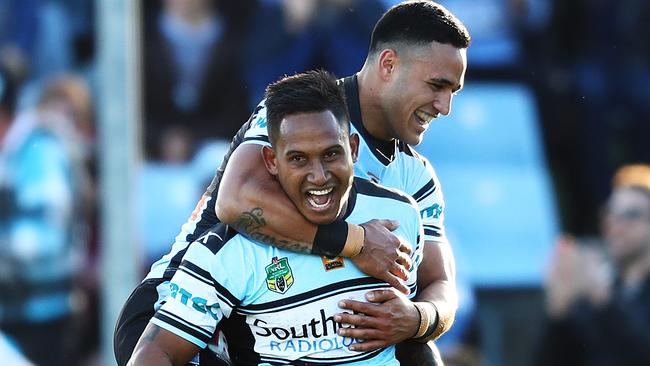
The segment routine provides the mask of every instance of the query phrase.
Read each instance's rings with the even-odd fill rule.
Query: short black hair
[[[403,2],[392,7],[379,19],[372,33],[369,54],[373,54],[379,51],[381,46],[387,43],[400,42],[408,44],[426,45],[434,41],[444,44],[449,44],[457,48],[462,49],[469,47],[471,40],[469,33],[462,22],[443,6],[432,1],[421,0]]]
[[[270,142],[274,144],[278,137],[281,122],[286,116],[294,114],[331,111],[341,126],[349,133],[349,116],[342,88],[338,85],[334,76],[325,70],[314,70],[285,77],[271,84],[266,89],[265,100],[267,120],[267,128]]]

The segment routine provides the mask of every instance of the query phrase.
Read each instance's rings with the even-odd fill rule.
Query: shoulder
[[[382,198],[386,198],[394,201],[399,202],[417,207],[416,203],[412,197],[399,190],[382,186],[364,178],[356,177],[355,176],[354,181],[356,192],[359,195]]]
[[[256,107],[248,120],[239,132],[243,132],[243,136],[240,136],[242,144],[252,142],[263,144],[268,144],[268,137],[267,126],[266,111],[265,100],[262,100]]]
[[[227,225],[219,222],[208,230],[194,242],[208,249],[212,254],[216,254],[223,249],[226,244],[231,241],[236,240],[236,238],[240,236],[234,229]]]
[[[416,168],[427,169],[432,169],[431,165],[427,158],[420,154],[411,146],[400,140],[397,145],[398,152],[406,162],[408,162]]]
[[[400,141],[398,145],[399,151],[399,158],[395,160],[401,165],[401,169],[408,180],[405,191],[411,195],[416,201],[420,202],[424,195],[428,195],[434,192],[440,193],[440,182],[436,172],[433,166],[426,157],[420,154],[411,146]]]

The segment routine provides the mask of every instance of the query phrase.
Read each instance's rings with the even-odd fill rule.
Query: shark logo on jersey
[[[294,281],[293,274],[286,257],[279,259],[276,257],[272,257],[272,263],[265,267],[267,288],[271,291],[283,294],[291,287]]]

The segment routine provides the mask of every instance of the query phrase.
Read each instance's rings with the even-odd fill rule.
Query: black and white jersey
[[[399,365],[395,358],[393,346],[373,351],[356,352],[347,348],[357,340],[337,335],[337,328],[347,326],[333,321],[333,315],[342,311],[337,305],[340,300],[349,299],[364,301],[364,294],[371,290],[388,287],[386,283],[366,275],[357,269],[351,261],[340,257],[330,258],[292,252],[252,241],[219,223],[190,245],[178,270],[169,283],[169,295],[166,302],[157,312],[152,322],[203,348],[209,345],[219,327],[226,337],[231,360],[238,365],[266,365],[270,364],[317,365],[349,364],[354,365]],[[386,213],[388,219],[399,219],[401,224],[394,233],[413,246],[411,275],[408,282],[413,297],[416,292],[417,268],[422,258],[423,229],[416,203],[409,196],[379,186],[367,180],[355,178],[345,216],[346,222],[363,223],[375,217],[378,212]]]

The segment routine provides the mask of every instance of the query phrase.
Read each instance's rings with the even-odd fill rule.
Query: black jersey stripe
[[[288,309],[312,302],[343,292],[347,292],[360,289],[373,288],[381,288],[389,286],[385,282],[371,277],[364,277],[332,283],[322,287],[302,293],[298,295],[292,296],[279,300],[258,304],[253,304],[241,307],[240,309],[242,313],[250,314],[284,310]]]
[[[242,140],[242,144],[243,142],[252,141],[262,141],[268,143],[270,143],[268,136],[262,135],[255,135],[257,136],[247,137]]]
[[[436,230],[441,230],[441,227],[431,224],[427,223],[426,223],[422,225],[424,226],[422,227],[426,228],[430,228]]]
[[[418,202],[422,202],[423,201],[431,195],[436,192],[435,186],[434,188],[430,190],[419,198],[419,199],[415,200]]]
[[[361,194],[369,196],[382,197],[394,199],[408,204],[413,205],[412,201],[407,195],[403,194],[398,191],[388,188],[379,185],[373,182],[359,177],[354,177],[354,183],[357,194]]]
[[[233,308],[237,306],[241,303],[241,300],[239,299],[230,292],[227,288],[222,285],[217,281],[215,281],[214,286],[217,292],[217,295],[225,302],[229,304]]]
[[[324,294],[298,302],[285,305],[282,307],[273,307],[268,309],[252,311],[239,308],[239,313],[247,315],[260,314],[279,311],[283,311],[302,306],[312,303],[317,302],[325,298],[353,291],[364,290],[385,289],[389,284],[375,284],[371,285],[360,286],[353,288],[346,288]],[[258,305],[267,305],[265,304],[255,304]]]
[[[172,320],[178,321],[182,324],[184,324],[190,328],[207,336],[210,337],[212,336],[212,332],[210,330],[203,328],[202,327],[189,322],[173,313],[170,312],[164,309],[160,309],[156,312],[168,317]]]
[[[436,187],[432,178],[430,181],[421,188],[412,196],[416,201],[420,201],[420,200],[425,193],[432,189],[435,191]]]
[[[334,357],[326,359],[311,357],[304,357],[303,359],[310,362],[310,364],[315,364],[312,362],[318,362],[322,364],[331,364],[335,362],[352,361],[359,361],[368,359],[376,356],[385,350],[385,348],[381,348],[376,350],[364,352],[355,355]]]
[[[192,277],[197,280],[210,286],[213,286],[215,282],[208,272],[203,270],[194,264],[184,259],[179,269],[182,272]]]
[[[441,233],[438,232],[432,229],[426,228],[424,230],[425,235],[433,236],[436,237],[440,237],[442,236]]]
[[[205,343],[209,343],[213,335],[210,332],[192,325],[186,321],[181,318],[174,316],[174,314],[165,311],[161,309],[153,316],[159,320],[196,338]]]
[[[294,366],[326,365],[339,364],[343,362],[354,362],[366,360],[373,358],[380,354],[384,351],[384,348],[362,353],[357,355],[345,356],[328,359],[309,357],[304,357],[299,360],[293,360],[281,358],[265,356],[260,357],[260,360],[266,362],[277,365],[290,364]]]

